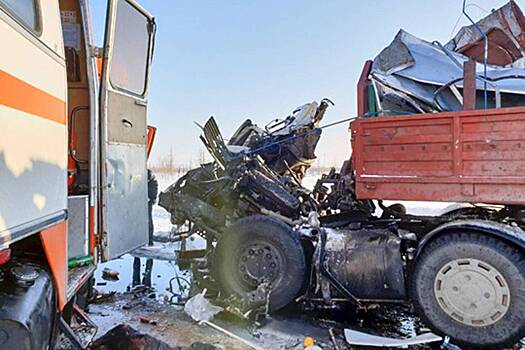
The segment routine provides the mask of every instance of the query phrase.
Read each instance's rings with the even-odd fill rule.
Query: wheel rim
[[[508,284],[503,276],[496,268],[485,262],[475,259],[457,259],[445,264],[436,276],[434,287],[434,293],[439,305],[445,313],[459,322],[471,326],[480,327],[490,325],[499,321],[509,311],[511,295]]]
[[[241,251],[238,267],[238,271],[241,281],[246,285],[250,287],[256,287],[263,283],[277,284],[280,277],[283,265],[282,260],[282,255],[279,250],[271,245],[264,242],[254,242],[243,247]]]

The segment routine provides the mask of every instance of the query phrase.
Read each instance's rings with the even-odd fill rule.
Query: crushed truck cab
[[[0,348],[19,343],[25,349],[45,349],[53,342],[61,311],[71,308],[77,294],[92,277],[96,264],[119,256],[146,243],[148,239],[147,184],[146,163],[149,144],[147,122],[148,83],[153,51],[156,24],[153,17],[134,0],[109,0],[104,44],[102,48],[95,47],[90,5],[87,0],[20,1],[0,0],[0,34],[3,50],[0,60],[0,217],[0,339]],[[44,324],[32,325],[36,319],[50,320]]]

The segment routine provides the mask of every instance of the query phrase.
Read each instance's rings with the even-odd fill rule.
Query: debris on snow
[[[405,339],[400,339],[378,336],[365,333],[349,329],[345,329],[344,332],[347,343],[351,345],[386,347],[406,347],[412,345],[416,345],[442,341],[442,337],[432,333],[427,333]]]

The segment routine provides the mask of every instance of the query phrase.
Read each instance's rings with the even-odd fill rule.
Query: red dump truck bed
[[[376,199],[461,202],[507,204],[525,204],[525,108],[505,108],[501,109],[466,111],[460,112],[366,118],[355,120],[351,125],[354,166],[356,170],[356,188],[358,199]]]

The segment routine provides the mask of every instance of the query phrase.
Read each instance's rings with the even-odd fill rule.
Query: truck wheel
[[[305,254],[297,233],[292,230],[285,224],[273,218],[262,216],[252,216],[239,220],[226,231],[218,241],[215,251],[213,268],[216,279],[226,296],[231,295],[243,296],[252,291],[256,290],[259,285],[266,282],[270,284],[270,290],[269,304],[270,310],[275,311],[289,304],[300,292],[304,284],[306,276],[306,264]]]
[[[457,233],[443,236],[431,241],[418,258],[411,284],[412,299],[420,316],[439,333],[450,337],[459,344],[470,347],[495,349],[505,345],[513,344],[525,335],[525,260],[523,253],[499,240],[485,235],[473,233]]]

